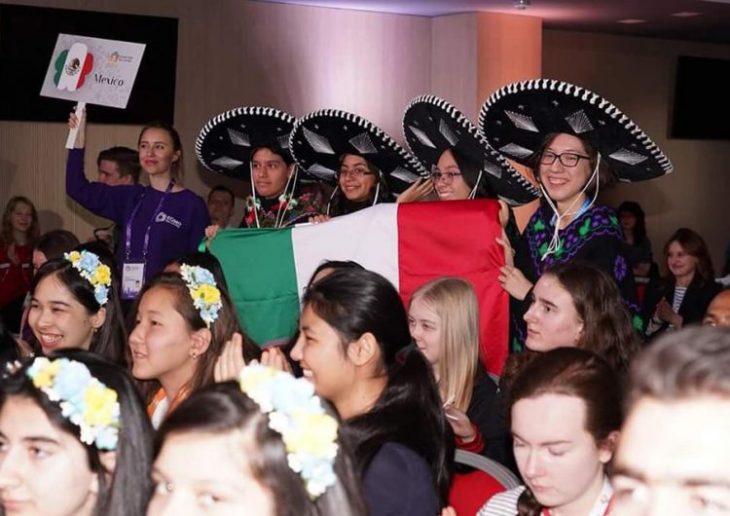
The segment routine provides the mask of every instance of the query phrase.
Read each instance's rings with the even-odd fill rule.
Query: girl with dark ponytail
[[[299,338],[290,356],[301,365],[305,377],[309,378],[318,394],[332,402],[344,421],[344,429],[351,437],[356,465],[362,474],[365,499],[372,515],[386,514],[413,515],[435,514],[445,506],[450,482],[454,439],[446,422],[439,393],[429,362],[411,347],[406,311],[396,290],[385,278],[366,270],[347,269],[336,271],[309,287],[304,297]]]
[[[516,462],[525,485],[494,496],[479,512],[477,516],[539,516],[565,514],[585,516],[605,516],[610,514],[613,491],[606,472],[613,455],[621,423],[621,407],[620,384],[616,372],[606,361],[590,351],[577,348],[558,348],[535,356],[519,374],[512,385],[509,406]]]

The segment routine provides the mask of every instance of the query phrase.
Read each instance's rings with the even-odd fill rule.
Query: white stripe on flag
[[[325,260],[354,260],[366,268],[382,275],[399,288],[397,204],[388,203],[361,210],[352,214],[335,218],[325,223],[299,225],[292,229],[292,243],[299,295],[301,296],[314,270]]]

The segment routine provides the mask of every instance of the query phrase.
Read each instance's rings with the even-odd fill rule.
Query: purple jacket
[[[109,186],[102,183],[88,181],[84,173],[84,149],[72,149],[68,154],[66,173],[66,191],[71,198],[92,212],[116,222],[121,227],[121,241],[117,243],[116,253],[120,275],[124,262],[143,262],[143,249],[146,230],[150,225],[150,233],[145,270],[145,282],[163,269],[167,263],[188,253],[196,250],[210,221],[206,203],[201,197],[187,189],[167,195],[155,220],[151,220],[164,193],[143,185],[119,186]],[[131,223],[131,240],[129,260],[125,257],[127,223]],[[138,202],[139,208],[134,219],[129,221]]]

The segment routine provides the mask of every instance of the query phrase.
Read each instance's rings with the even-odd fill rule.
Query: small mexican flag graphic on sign
[[[77,43],[72,44],[71,48],[60,53],[54,64],[55,72],[53,79],[55,85],[60,90],[76,91],[82,87],[88,74],[92,71],[94,62],[93,55],[89,53],[86,45],[82,43]]]

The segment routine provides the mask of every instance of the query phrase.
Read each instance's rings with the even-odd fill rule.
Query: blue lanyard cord
[[[167,196],[173,189],[175,181],[171,180],[168,185],[157,206],[146,228],[143,246],[142,257],[142,261],[146,262],[148,251],[151,227],[160,211]],[[145,190],[133,210],[125,226],[125,262],[130,262],[131,250],[132,224],[143,202],[147,190]]]

